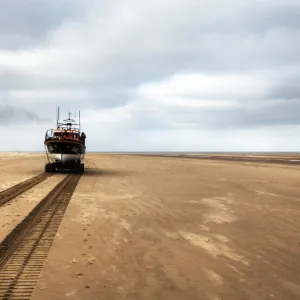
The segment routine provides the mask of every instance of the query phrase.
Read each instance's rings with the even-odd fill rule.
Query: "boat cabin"
[[[54,139],[55,138],[62,139],[69,139],[80,140],[80,135],[77,131],[71,130],[55,130],[53,134]]]

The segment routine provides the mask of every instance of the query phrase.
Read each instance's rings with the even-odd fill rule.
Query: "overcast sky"
[[[62,113],[66,115],[69,110],[81,109],[83,129],[87,136],[87,150],[114,151],[300,151],[300,0],[172,0],[146,0],[140,1],[102,0],[61,0],[57,1],[41,0],[0,0],[0,132],[2,139],[0,150],[43,150],[43,139],[46,130],[55,126],[56,105],[60,105]]]

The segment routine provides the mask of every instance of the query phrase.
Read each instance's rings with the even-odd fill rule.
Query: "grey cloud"
[[[270,102],[266,105],[263,106],[261,105],[254,106],[243,111],[235,111],[234,114],[236,118],[236,122],[231,122],[233,126],[246,127],[272,126],[286,126],[293,125],[297,126],[300,125],[300,97],[298,100],[292,101],[283,100],[279,102]],[[228,118],[230,121],[230,113]]]
[[[0,106],[0,125],[5,125],[16,124],[21,125],[24,121],[26,124],[31,123],[40,123],[46,120],[40,119],[40,118],[37,114],[24,108],[20,107],[17,108],[7,104],[7,105]]]
[[[55,1],[51,1],[43,0],[39,1],[29,0],[19,0],[11,1],[1,0],[0,3],[1,8],[0,13],[0,49],[11,49],[16,50],[21,48],[25,48],[37,45],[39,43],[43,40],[45,40],[49,32],[54,30],[54,28],[58,27],[63,21],[76,15],[76,2],[67,0]]]
[[[132,119],[128,125],[128,126],[131,130],[148,132],[149,131],[167,129],[172,129],[167,118],[168,116],[162,112],[158,108],[157,110],[153,109],[144,109],[139,111],[132,114]],[[169,116],[170,117],[172,118],[174,116]]]
[[[279,80],[276,80],[274,84],[274,88],[273,90],[269,92],[269,99],[275,98],[280,99],[300,99],[300,88],[299,84],[300,80],[300,73],[297,75],[289,76],[285,76]]]
[[[88,53],[84,54],[86,62],[83,61],[82,68],[94,75],[87,81],[80,77],[76,80],[76,74],[62,79],[59,73],[53,78],[46,76],[36,76],[26,73],[14,73],[10,75],[19,79],[10,84],[17,88],[18,84],[25,85],[56,85],[64,86],[78,84],[85,85],[115,85],[119,90],[123,86],[133,86],[153,78],[160,78],[168,76],[176,72],[196,71],[210,73],[224,73],[234,71],[244,71],[261,69],[299,62],[298,54],[300,50],[300,43],[296,33],[289,36],[289,32],[281,31],[280,27],[290,15],[295,16],[295,6],[286,4],[283,10],[269,4],[267,8],[258,6],[247,6],[244,10],[240,10],[240,14],[235,13],[231,17],[222,12],[223,6],[216,6],[216,17],[203,21],[204,12],[195,3],[194,7],[187,4],[179,17],[168,14],[165,19],[163,15],[158,15],[153,23],[150,18],[145,18],[145,22],[141,26],[136,28],[132,38],[129,33],[128,41],[117,43],[106,55],[106,59],[94,57],[91,61]],[[99,57],[101,57],[101,40],[96,34],[93,40],[89,41],[99,50]],[[275,31],[266,33],[265,29],[272,29]],[[120,37],[122,37],[122,26],[120,25]]]
[[[268,3],[267,5],[256,5],[247,7],[247,10],[245,16],[246,21],[244,26],[241,26],[251,32],[259,34],[265,34],[266,31],[274,29],[279,27],[291,29],[296,30],[300,29],[300,6],[299,1],[292,1],[286,5],[276,5],[276,1],[274,1],[275,5],[272,5],[272,3]]]
[[[167,111],[164,117],[165,120],[172,120],[171,124],[165,121],[164,128],[169,129],[173,127],[172,123],[180,123],[188,129],[191,127],[203,130],[213,130],[221,132],[225,130],[242,130],[257,129],[265,127],[282,126],[300,126],[300,98],[293,101],[275,99],[262,101],[258,100],[233,108],[209,108],[193,109],[193,110],[174,108]]]

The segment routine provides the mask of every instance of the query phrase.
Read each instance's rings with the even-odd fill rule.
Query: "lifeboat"
[[[59,120],[59,109],[58,107],[57,120],[57,124],[56,129],[49,129],[46,131],[44,143],[48,160],[48,162],[45,166],[45,172],[49,173],[58,170],[72,170],[80,173],[84,173],[84,166],[83,162],[86,150],[85,142],[86,136],[84,132],[81,132],[80,115],[79,111],[79,123],[76,123],[76,120],[71,119],[71,113],[69,113],[69,118],[64,120],[63,120],[62,124]]]

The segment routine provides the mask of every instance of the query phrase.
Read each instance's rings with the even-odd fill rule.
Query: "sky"
[[[38,0],[0,0],[0,134],[6,140],[0,144],[0,151],[40,151],[44,149],[43,143],[46,130],[56,126],[56,106],[60,105],[62,118],[81,109],[82,130],[87,134],[87,151],[300,151],[300,0],[209,0],[146,0],[140,1],[102,0],[62,0],[58,1]]]

